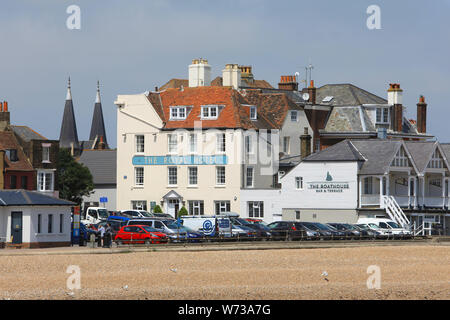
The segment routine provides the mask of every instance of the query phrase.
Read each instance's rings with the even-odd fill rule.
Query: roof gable
[[[312,161],[367,161],[362,154],[361,154],[350,140],[345,140],[318,152],[311,155],[304,159],[305,162]]]
[[[333,97],[332,105],[337,106],[356,106],[366,104],[386,104],[387,100],[369,92],[356,86],[352,84],[327,84],[317,89],[316,97],[316,101],[319,103],[323,101],[327,97]]]
[[[63,206],[71,206],[75,203],[66,200],[57,198],[34,191],[22,190],[0,190],[0,206],[26,206],[30,205],[37,206],[50,206],[54,205]]]

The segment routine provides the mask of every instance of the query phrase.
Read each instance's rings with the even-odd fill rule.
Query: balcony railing
[[[393,196],[400,207],[405,208],[412,208],[422,205],[423,200],[421,196],[416,197],[402,196]],[[380,202],[380,194],[365,194],[361,196],[361,202],[360,206],[362,207],[366,206],[383,208],[384,206],[383,202]],[[450,198],[446,198],[440,197],[434,197],[428,196],[424,198],[424,204],[426,207],[437,208],[442,208],[445,206],[450,207]]]
[[[361,206],[380,206],[380,195],[378,194],[365,194],[361,196]]]
[[[424,205],[428,207],[443,207],[444,202],[444,198],[442,197],[425,197],[424,201]]]

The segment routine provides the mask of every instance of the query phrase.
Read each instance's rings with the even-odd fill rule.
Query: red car
[[[143,243],[147,244],[156,243],[168,243],[167,235],[156,230],[146,225],[128,225],[122,227],[115,236],[115,240],[118,245],[125,243]]]

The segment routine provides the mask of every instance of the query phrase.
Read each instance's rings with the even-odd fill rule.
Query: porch
[[[449,182],[450,178],[446,177],[445,173],[428,173],[422,176],[416,176],[412,175],[408,172],[390,172],[389,174],[383,175],[361,175],[358,180],[359,186],[359,208],[384,208],[384,203],[383,196],[392,196],[401,208],[431,208],[444,209],[450,207]]]

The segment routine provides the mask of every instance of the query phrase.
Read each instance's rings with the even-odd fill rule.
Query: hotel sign
[[[191,155],[187,156],[134,156],[132,160],[132,165],[226,165],[228,160],[226,155],[215,155],[211,156],[195,155]]]
[[[335,182],[329,172],[327,172],[327,174],[326,181],[322,182],[308,182],[308,189],[310,190],[314,190],[318,193],[341,193],[345,190],[349,190],[349,182]]]

